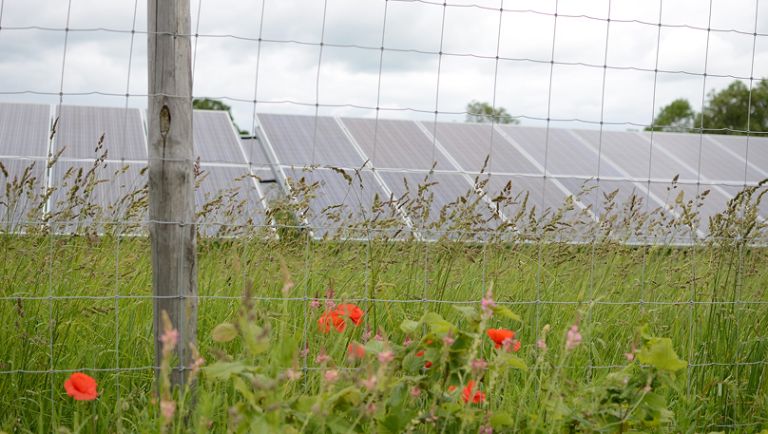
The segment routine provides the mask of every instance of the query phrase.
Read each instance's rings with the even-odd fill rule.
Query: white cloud
[[[455,0],[448,3],[483,7],[442,7],[439,2],[358,0],[266,0],[263,30],[259,27],[262,3],[237,0],[191,0],[192,31],[203,35],[196,39],[195,96],[228,97],[239,126],[251,129],[254,93],[259,102],[257,110],[293,113],[315,113],[314,101],[335,106],[318,108],[318,112],[362,116],[375,116],[374,106],[397,109],[382,112],[380,116],[431,119],[435,115],[404,110],[434,111],[437,98],[440,111],[462,111],[469,99],[494,100],[514,115],[583,119],[612,122],[648,123],[654,110],[676,98],[688,98],[694,107],[700,107],[702,91],[725,86],[732,80],[698,76],[637,71],[632,68],[654,70],[659,42],[658,68],[703,73],[706,59],[708,73],[746,77],[753,68],[755,77],[768,76],[768,37],[732,32],[711,32],[707,51],[707,31],[682,27],[670,28],[615,20],[658,21],[660,2],[612,0],[610,29],[604,18],[608,16],[608,0],[559,1],[554,60],[601,65],[606,61],[606,31],[608,35],[607,64],[623,69],[607,69],[603,101],[603,68],[555,65],[550,98],[550,61],[555,24],[554,1],[504,1],[505,13],[498,12],[499,0]],[[57,93],[60,87],[64,31],[17,30],[13,27],[36,26],[64,29],[67,22],[67,2],[36,0],[6,0],[4,4],[0,34],[0,92],[36,91]],[[146,33],[134,35],[131,80],[127,83],[131,34],[101,31],[69,32],[63,92],[91,92],[124,93],[128,84],[132,95],[146,94]],[[146,1],[137,0],[71,0],[70,28],[146,29]],[[749,32],[768,32],[768,8],[762,8],[756,21],[754,0],[713,0],[711,27]],[[663,3],[663,22],[707,28],[710,16],[707,2],[688,0]],[[319,46],[293,43],[262,42],[260,49],[257,39],[319,43],[325,14],[325,43],[362,46],[374,49],[324,47],[318,79]],[[65,96],[64,101],[78,104],[123,105],[125,98],[95,95],[79,97]],[[57,102],[58,96],[0,94],[0,100]],[[146,105],[146,98],[132,97],[128,102],[134,106]],[[279,104],[268,101],[297,101],[308,105]],[[440,115],[440,119],[461,120],[461,116]],[[435,98],[440,65],[439,97]],[[380,54],[381,38],[388,50]],[[433,53],[441,50],[441,33],[443,60]],[[497,43],[501,60],[496,68]]]

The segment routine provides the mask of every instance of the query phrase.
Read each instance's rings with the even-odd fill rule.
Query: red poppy
[[[449,385],[448,389],[449,393],[450,393],[454,392],[457,388],[457,386],[453,385]]]
[[[83,373],[75,372],[65,381],[64,386],[67,394],[76,400],[83,401],[95,400],[98,397],[96,380],[91,377]]]
[[[425,351],[423,350],[421,350],[415,353],[416,358],[417,357],[422,357],[425,353]]]
[[[425,369],[428,369],[434,364],[430,361],[426,361],[424,365]]]
[[[339,316],[346,316],[357,326],[362,322],[362,318],[364,314],[363,310],[355,304],[339,304],[335,310]]]
[[[514,339],[515,335],[515,331],[504,329],[488,329],[487,334],[494,343],[496,349],[500,348],[505,340],[510,339]]]
[[[365,348],[361,345],[355,342],[349,344],[348,349],[348,355],[349,359],[354,360],[361,359],[365,357],[366,352]]]
[[[343,332],[346,328],[345,316],[356,326],[361,323],[364,312],[357,306],[353,304],[339,304],[334,310],[324,312],[318,320],[318,325],[322,333],[329,333],[332,326],[339,332]]]
[[[342,332],[346,329],[346,324],[343,318],[342,318],[334,311],[328,311],[323,313],[318,320],[318,325],[322,333],[329,333],[332,325],[338,332]]]
[[[478,390],[473,393],[473,391],[475,384],[474,380],[469,380],[467,386],[463,389],[462,394],[462,398],[465,403],[471,402],[477,404],[485,401],[486,396],[485,393]]]

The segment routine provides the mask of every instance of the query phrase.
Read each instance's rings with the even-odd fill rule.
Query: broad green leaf
[[[233,324],[229,323],[221,323],[214,328],[211,332],[212,339],[216,342],[228,342],[232,340],[236,337],[238,333],[236,328]]]
[[[513,312],[505,306],[499,306],[497,305],[492,308],[495,315],[499,315],[513,320],[515,321],[522,322],[522,318],[518,315]]]
[[[461,313],[467,320],[471,321],[476,322],[480,320],[480,314],[474,306],[458,305],[453,305],[453,308]]]
[[[408,334],[412,333],[418,328],[419,322],[407,319],[404,319],[400,325],[400,329],[405,333]]]
[[[443,334],[447,333],[455,327],[451,323],[442,318],[439,314],[432,312],[428,312],[423,316],[422,321],[429,326],[432,332],[438,334]]]
[[[522,359],[515,355],[510,353],[504,353],[499,356],[501,361],[507,366],[512,368],[521,370],[527,372],[528,369],[526,363]]]
[[[679,358],[675,352],[670,338],[651,337],[640,350],[637,355],[638,359],[641,363],[647,364],[655,367],[658,369],[674,372],[687,367],[687,362]]]
[[[376,339],[370,339],[364,346],[367,354],[377,355],[384,350],[384,342]]]
[[[490,418],[490,424],[495,430],[499,430],[505,427],[514,426],[514,421],[511,416],[507,413],[503,412],[495,412]]]
[[[205,374],[209,377],[213,379],[227,380],[232,375],[236,375],[242,373],[246,368],[242,362],[227,362],[219,361],[202,368]]]

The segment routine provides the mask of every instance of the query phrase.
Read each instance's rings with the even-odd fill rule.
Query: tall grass
[[[318,210],[311,205],[321,187],[308,172],[291,182],[291,196],[272,196],[264,227],[256,226],[238,192],[226,191],[205,198],[199,209],[199,347],[208,361],[218,356],[209,337],[212,327],[235,316],[244,288],[252,287],[253,300],[284,335],[306,341],[310,351],[307,368],[322,349],[341,359],[345,348],[316,333],[319,311],[309,306],[313,299],[323,300],[331,288],[334,300],[353,300],[367,311],[365,328],[354,333],[383,330],[396,342],[404,338],[398,324],[431,309],[456,322],[460,319],[450,304],[477,304],[492,281],[498,302],[507,305],[524,318],[518,335],[524,346],[520,356],[534,366],[534,344],[545,324],[558,331],[580,322],[587,350],[577,353],[563,369],[571,382],[589,384],[624,362],[639,326],[647,323],[655,334],[671,337],[679,354],[691,364],[680,378],[681,389],[668,397],[676,418],[670,430],[693,432],[727,429],[749,432],[767,426],[768,394],[765,370],[768,359],[766,328],[768,274],[765,224],[757,215],[764,187],[748,188],[708,223],[710,237],[701,240],[690,235],[700,222],[698,198],[677,197],[673,211],[645,207],[641,197],[615,204],[615,194],[605,194],[599,222],[569,199],[559,210],[539,210],[509,188],[491,202],[509,218],[503,222],[477,191],[488,181],[479,175],[476,187],[441,209],[434,208],[429,178],[400,198],[376,198],[363,219],[347,204]],[[154,403],[150,242],[141,221],[146,215],[146,189],[143,185],[106,206],[95,199],[106,183],[126,172],[123,167],[104,172],[105,153],[90,168],[68,171],[60,188],[47,190],[29,169],[13,174],[4,168],[3,232],[0,236],[0,410],[0,432],[51,432],[62,426],[73,426],[74,408],[61,385],[72,370],[89,372],[99,380],[101,397],[91,405],[88,426],[93,432],[153,431],[157,415]],[[521,416],[537,414],[543,396],[518,378],[508,378],[499,404]],[[215,428],[227,427],[225,410],[236,395],[224,387],[199,404],[202,411],[211,411]],[[284,260],[295,281],[284,312],[280,262]],[[351,201],[362,180],[359,173],[338,173],[350,185]],[[310,379],[292,392],[301,394],[319,386]],[[322,232],[303,226],[305,221],[336,228]],[[562,336],[554,332],[552,347],[562,346]],[[403,224],[402,211],[411,217],[412,227]],[[205,169],[197,166],[198,180],[205,178]],[[601,197],[588,189],[583,195]]]

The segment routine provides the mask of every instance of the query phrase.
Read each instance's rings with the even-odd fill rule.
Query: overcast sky
[[[661,27],[650,25],[615,20],[659,21],[659,2],[630,0],[560,0],[555,21],[555,1],[503,1],[504,13],[499,13],[500,0],[448,0],[448,5],[478,5],[488,8],[447,6],[430,1],[336,0],[254,0],[191,0],[192,32],[201,35],[194,40],[194,96],[265,101],[256,107],[258,112],[314,113],[314,106],[273,102],[288,101],[315,104],[317,92],[321,106],[321,114],[375,117],[375,111],[347,106],[375,107],[380,86],[379,105],[384,108],[424,110],[446,112],[463,112],[469,100],[493,101],[503,107],[511,114],[545,119],[549,105],[552,118],[600,121],[602,105],[604,121],[649,124],[654,110],[654,80],[656,87],[656,109],[678,97],[688,98],[694,107],[702,107],[702,91],[726,87],[733,78],[702,77],[705,67],[708,74],[763,77],[768,76],[768,35],[768,7],[768,0],[712,0],[711,27],[745,32],[711,32],[707,51],[707,31],[682,26],[707,27],[711,4],[704,0],[664,0],[660,21],[677,27]],[[146,31],[146,2],[142,0],[71,0],[70,18],[67,24],[67,0],[3,0],[0,23],[0,101],[57,103],[57,95],[35,95],[24,91],[59,93],[62,79],[65,104],[124,106],[126,98],[97,95],[77,96],[65,94],[94,92],[141,95],[147,93],[146,33],[131,35],[130,30]],[[234,107],[235,119],[242,129],[251,130],[253,103],[224,100]],[[549,90],[553,37],[555,37],[554,61],[625,67],[606,71],[604,105],[602,95],[603,69],[580,65],[553,65],[551,103]],[[433,119],[435,115],[406,110],[384,110],[381,117]],[[385,53],[375,49],[325,46],[321,55],[318,43],[380,47],[383,34]],[[658,69],[691,73],[655,73],[625,68],[655,69],[658,42]],[[129,97],[128,105],[146,108],[146,98]],[[591,129],[598,126],[575,122],[556,125]],[[439,120],[462,120],[464,116],[444,114]],[[522,124],[537,125],[542,122],[524,118]],[[65,57],[65,26],[77,31],[69,31]],[[264,29],[258,24],[264,6]],[[496,69],[497,44],[501,59]],[[96,28],[128,31],[113,33]],[[636,128],[628,124],[610,128]],[[270,42],[257,43],[259,35]],[[273,41],[298,41],[306,44]]]

